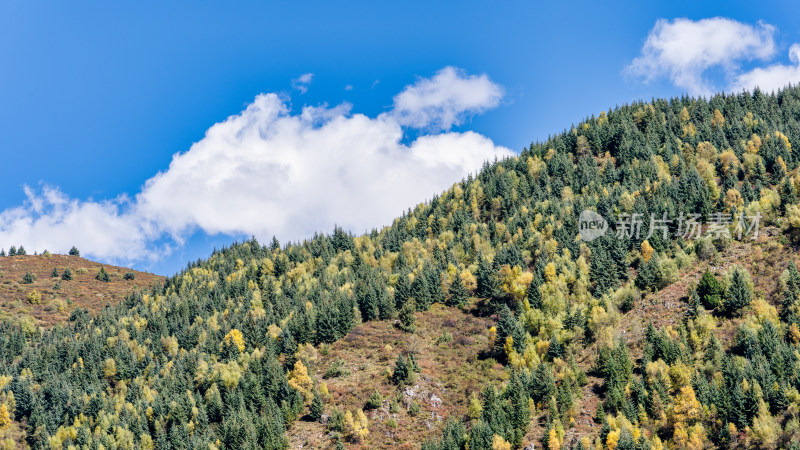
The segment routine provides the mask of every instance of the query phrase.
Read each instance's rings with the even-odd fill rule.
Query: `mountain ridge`
[[[40,333],[27,333],[12,321],[0,323],[0,403],[13,413],[18,441],[32,447],[273,448],[299,446],[372,448],[398,444],[433,449],[524,447],[534,442],[547,448],[782,447],[797,441],[799,397],[800,277],[792,260],[799,228],[800,88],[789,88],[771,96],[760,93],[639,102],[614,109],[524,150],[519,156],[495,162],[396,219],[392,225],[357,237],[335,227],[333,233],[286,246],[250,240],[224,248],[155,286],[131,294],[118,304]],[[622,216],[710,218],[719,213],[764,218],[762,240],[733,239],[733,222],[720,233],[691,240],[672,222],[665,238],[645,220],[638,236],[610,233],[588,242],[579,239],[578,214],[591,209],[618,227]],[[487,366],[462,392],[441,405],[436,380],[457,384],[464,371]],[[426,406],[405,397],[420,379],[426,386]],[[460,362],[452,372],[430,363],[438,359]],[[447,331],[446,320],[467,324],[464,330]],[[374,356],[360,360],[351,354],[360,348]],[[413,430],[404,438],[400,423]],[[457,352],[468,348],[475,358]]]

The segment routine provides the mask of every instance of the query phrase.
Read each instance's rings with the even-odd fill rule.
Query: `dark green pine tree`
[[[511,337],[513,341],[513,348],[519,352],[524,351],[525,341],[525,331],[522,326],[507,305],[503,305],[501,309],[497,325],[497,332],[495,340],[495,352],[504,362],[506,358],[505,350],[504,348],[508,337]]]
[[[708,309],[714,309],[719,307],[722,303],[723,288],[722,284],[715,275],[708,270],[706,270],[697,286],[696,292],[702,305]]]
[[[789,323],[798,323],[800,320],[800,274],[793,260],[787,269],[788,278],[787,276],[785,289],[783,293],[784,297],[781,310],[781,319]]]
[[[730,284],[727,289],[725,294],[724,309],[726,313],[730,316],[736,315],[744,307],[750,304],[752,297],[752,290],[748,284],[742,269],[737,269],[732,275]]]
[[[460,276],[457,273],[449,287],[449,295],[446,304],[449,306],[454,306],[461,307],[465,305],[469,297],[469,293],[464,284]]]
[[[435,303],[445,304],[446,299],[446,294],[443,288],[442,281],[442,271],[433,265],[429,265],[423,272],[427,279],[427,284],[430,295],[430,304]]]
[[[16,247],[12,245],[9,250],[8,255],[9,256],[15,256],[17,255],[17,251]]]
[[[313,398],[310,406],[309,413],[309,417],[314,421],[319,421],[322,416],[324,412],[324,406],[322,398],[318,390],[315,388],[313,392]]]
[[[51,276],[52,278],[56,278],[59,277],[59,273],[57,268],[55,266],[51,272]]]
[[[564,349],[562,345],[554,333],[551,337],[547,353],[547,358],[551,361],[557,358],[563,358],[564,354]]]
[[[339,321],[338,316],[338,308],[328,302],[320,304],[316,317],[315,325],[316,325],[315,341],[317,344],[324,343],[334,343],[340,336],[338,332],[338,325]]]
[[[544,281],[541,274],[538,270],[534,272],[531,284],[529,286],[527,292],[527,299],[531,308],[540,309],[542,308],[542,297],[541,293],[540,288]]]
[[[469,435],[469,450],[493,450],[493,436],[494,434],[492,429],[487,422],[480,420],[472,426]]]
[[[591,257],[591,269],[590,271],[591,279],[594,284],[594,292],[595,296],[599,297],[617,284],[618,279],[615,262],[612,259],[604,242],[610,238],[605,237],[598,240],[597,244],[594,245]]]
[[[283,450],[289,448],[289,443],[286,434],[286,427],[280,410],[271,399],[269,400],[264,412],[257,421],[256,430],[259,447],[266,450]]]
[[[797,193],[794,185],[788,177],[783,180],[780,190],[781,194],[780,202],[781,200],[780,208],[782,214],[785,214],[787,206],[792,204],[797,203]]]
[[[400,310],[398,315],[400,323],[400,327],[403,331],[407,332],[412,333],[416,330],[415,323],[415,317],[416,307],[415,303],[413,299],[407,301]]]
[[[105,267],[101,267],[100,271],[97,274],[95,278],[100,281],[104,282],[108,282],[110,281],[110,277],[108,273],[104,268]]]
[[[493,299],[501,296],[500,282],[491,264],[486,261],[483,256],[479,256],[478,265],[476,272],[476,280],[477,284],[476,291],[476,296],[483,298]]]
[[[772,172],[771,179],[772,183],[776,185],[780,184],[782,180],[784,180],[786,173],[782,165],[776,160],[772,165]]]
[[[26,272],[22,279],[22,283],[25,284],[31,284],[36,280],[36,276],[30,272]]]
[[[396,281],[395,288],[394,298],[395,302],[395,308],[399,310],[406,302],[411,296],[411,283],[409,277],[409,272],[405,271],[401,271]]]
[[[484,390],[482,394],[483,400],[482,420],[488,423],[494,434],[500,435],[505,438],[511,434],[511,428],[510,421],[506,413],[506,409],[503,405],[502,399],[498,396],[497,392],[493,386],[489,385]]]
[[[517,447],[521,446],[523,438],[527,431],[530,420],[530,410],[528,404],[529,397],[525,388],[525,384],[521,374],[514,372],[506,388],[504,395],[508,400],[508,415],[513,433],[509,440],[513,446]]]
[[[401,353],[396,360],[394,369],[391,378],[393,383],[399,386],[403,386],[409,382],[413,377],[413,371],[410,366],[408,358]]]
[[[284,367],[290,369],[294,366],[296,359],[295,355],[298,349],[298,343],[289,329],[282,329],[278,339],[280,343],[280,352],[285,356]]]
[[[695,319],[699,314],[702,307],[696,288],[689,291],[689,298],[687,304],[687,310],[685,314],[687,319]]]
[[[733,423],[738,429],[742,430],[747,426],[746,407],[746,401],[744,393],[742,389],[741,383],[736,383],[731,390],[729,394],[729,407],[727,413],[728,422]]]
[[[547,364],[541,363],[535,369],[531,371],[529,385],[530,395],[536,403],[541,403],[546,401],[551,397],[556,394],[556,388],[555,379],[551,370]]]
[[[378,307],[379,313],[378,318],[381,320],[387,320],[395,317],[396,313],[396,310],[394,301],[389,294],[388,290],[384,286],[380,286],[377,291],[378,299]]]
[[[662,287],[662,277],[658,255],[653,255],[648,262],[643,263],[635,280],[635,285],[642,290],[658,291]]]
[[[69,250],[68,254],[72,256],[80,256],[80,251],[74,246]]]
[[[365,281],[360,281],[356,284],[355,291],[355,296],[363,320],[366,321],[374,320],[378,317],[379,309],[379,298],[373,287],[371,282]]]
[[[428,284],[427,278],[424,273],[418,273],[411,285],[411,296],[414,300],[418,311],[427,311],[432,303],[431,293]]]

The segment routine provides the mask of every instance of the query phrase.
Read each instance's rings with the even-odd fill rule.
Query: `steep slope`
[[[700,100],[685,98],[633,104],[605,112],[543,142],[532,144],[517,157],[494,163],[395,220],[391,226],[355,237],[340,229],[300,243],[263,245],[253,240],[225,248],[156,287],[131,294],[118,305],[39,333],[12,323],[0,323],[0,404],[12,413],[30,447],[283,448],[292,445],[390,447],[400,443],[432,449],[521,447],[537,442],[547,448],[573,447],[640,448],[734,446],[785,447],[799,439],[800,274],[788,260],[800,229],[800,176],[800,89],[791,88],[770,96],[758,92]],[[641,233],[626,233],[619,224],[634,217],[696,218],[705,224],[691,237],[676,219],[661,231],[652,220],[641,220]],[[595,211],[612,225],[612,230],[590,241],[581,238],[579,220],[583,210]],[[763,242],[736,235],[735,223],[719,223],[725,216],[762,220]],[[362,411],[375,389],[374,405],[377,410]],[[447,319],[457,321],[448,344]]]
[[[437,436],[448,418],[466,416],[470,395],[479,393],[487,383],[498,384],[507,379],[507,375],[495,360],[480,357],[491,345],[489,334],[490,320],[472,315],[456,308],[434,305],[430,310],[416,313],[417,334],[409,334],[400,330],[396,320],[374,321],[357,326],[342,339],[321,349],[324,354],[316,354],[311,363],[310,372],[327,386],[331,410],[352,411],[364,408],[373,393],[378,391],[383,399],[380,406],[364,411],[370,423],[369,434],[360,445],[364,448],[414,447],[419,443]],[[332,440],[323,424],[302,419],[294,423],[288,431],[292,448],[332,446]],[[391,374],[398,356],[412,352],[421,369],[414,382],[400,390],[391,382]],[[419,412],[408,412],[413,401],[421,408]]]

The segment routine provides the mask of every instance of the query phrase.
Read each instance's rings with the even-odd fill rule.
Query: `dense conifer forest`
[[[441,333],[416,326],[414,316],[439,302],[491,320],[492,343],[479,357],[503,364],[506,382],[487,385],[469,400],[469,413],[443,420],[435,438],[415,444],[427,450],[520,448],[535,440],[536,447],[634,449],[729,447],[800,448],[800,274],[794,262],[800,231],[800,88],[789,88],[770,96],[761,92],[643,102],[614,108],[523,150],[518,157],[486,164],[481,171],[404,214],[387,227],[357,237],[339,228],[301,243],[239,242],[194,262],[160,286],[137,292],[94,315],[77,308],[64,323],[46,329],[9,319],[0,324],[0,427],[6,447],[85,449],[276,449],[289,447],[287,435],[297,421],[325,421],[330,439],[319,446],[369,448],[371,423],[365,411],[383,404],[380,392],[365,400],[365,409],[339,410],[331,399],[324,379],[311,373],[308,355],[345,337],[358,323],[393,320],[404,333]],[[759,288],[759,276],[738,263],[715,267],[685,289],[679,322],[666,328],[643,323],[646,330],[639,342],[617,332],[619,323],[646,319],[628,312],[678,281],[682,274],[735,246],[746,250],[762,242],[786,249],[768,296]],[[577,404],[590,377],[600,379],[593,427],[576,434]],[[401,388],[413,382],[419,369],[414,352],[398,354],[383,382]],[[578,216],[588,209],[607,219],[610,231],[595,240],[581,239]],[[619,233],[621,220],[641,216],[639,233]],[[678,218],[691,218],[704,225],[688,236]],[[754,241],[753,221],[760,220],[761,237]]]

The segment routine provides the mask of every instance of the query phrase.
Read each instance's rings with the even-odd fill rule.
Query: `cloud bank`
[[[775,27],[763,22],[752,25],[727,18],[716,17],[694,21],[682,18],[672,20],[660,19],[649,33],[641,50],[641,54],[625,70],[626,74],[642,79],[647,82],[660,78],[667,78],[676,86],[686,90],[690,95],[709,96],[720,89],[710,78],[709,71],[721,72],[725,81],[724,89],[735,92],[760,88],[771,92],[790,83],[800,82],[800,64],[797,59],[800,54],[800,49],[796,44],[791,47],[789,54],[793,67],[777,64],[745,70],[743,64],[768,61],[776,55]]]
[[[208,128],[204,138],[182,153],[175,154],[168,168],[147,180],[135,198],[122,197],[101,201],[71,199],[56,188],[46,186],[38,193],[26,187],[25,204],[0,212],[0,247],[23,244],[29,250],[64,251],[76,244],[83,253],[106,260],[132,261],[157,258],[198,230],[208,234],[253,235],[262,240],[276,235],[282,240],[298,240],[340,225],[357,233],[386,224],[406,209],[431,197],[480,167],[484,161],[511,156],[511,151],[474,132],[447,131],[466,117],[497,106],[503,90],[486,76],[469,75],[455,68],[448,67],[409,86],[394,98],[394,108],[375,117],[350,113],[350,105],[306,107],[294,114],[286,99],[272,93],[258,95],[244,111]],[[405,128],[434,129],[438,132],[423,134],[407,144],[403,142]]]

